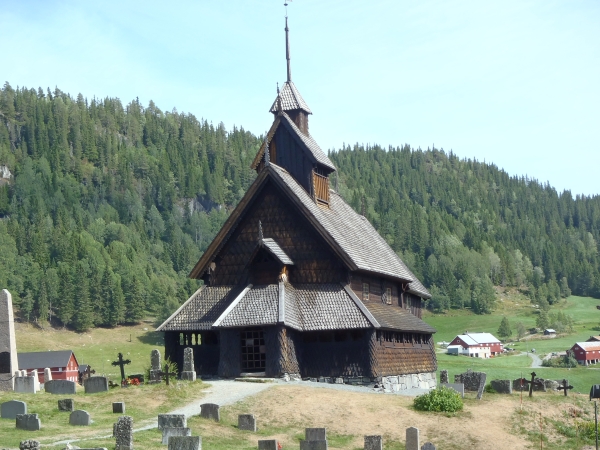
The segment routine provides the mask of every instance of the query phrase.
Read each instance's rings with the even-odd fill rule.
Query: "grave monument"
[[[14,325],[14,320],[12,302],[12,296],[8,290],[4,289],[0,292],[0,391],[12,391],[14,388],[14,381],[13,376],[14,372],[18,370],[18,364]]]

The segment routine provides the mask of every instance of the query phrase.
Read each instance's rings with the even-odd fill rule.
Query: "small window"
[[[391,288],[387,287],[385,293],[385,303],[389,305],[393,304],[392,303],[392,292]]]
[[[361,298],[365,301],[369,301],[369,283],[363,283],[363,298]]]

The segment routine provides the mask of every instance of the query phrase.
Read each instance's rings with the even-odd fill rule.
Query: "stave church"
[[[289,30],[285,17],[287,78],[270,109],[274,120],[252,164],[258,176],[188,276],[203,281],[203,285],[157,329],[165,335],[165,356],[182,368],[184,347],[193,347],[196,373],[200,376],[238,377],[245,376],[322,378],[353,383],[380,383],[388,379],[413,380],[412,387],[434,387],[437,364],[433,339],[434,329],[421,319],[422,303],[431,297],[427,290],[364,217],[353,210],[330,185],[330,177],[337,169],[309,133],[309,116],[313,114],[292,81],[289,52]]]

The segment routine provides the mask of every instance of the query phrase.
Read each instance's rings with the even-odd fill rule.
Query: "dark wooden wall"
[[[305,218],[290,205],[288,200],[272,182],[268,182],[257,196],[250,209],[226,243],[216,260],[216,267],[210,278],[210,285],[235,285],[249,282],[249,274],[246,266],[258,240],[258,224],[261,220],[264,238],[273,238],[293,261],[294,265],[290,266],[289,281],[299,283],[320,283],[333,282],[337,283],[346,278],[346,272],[343,264],[330,249],[328,244],[323,240]]]
[[[275,133],[273,138],[276,146],[276,157],[273,161],[278,165],[286,169],[309,194],[311,193],[313,162],[309,158],[304,149],[298,144],[296,140],[287,128],[283,121]]]
[[[214,332],[165,332],[165,359],[169,359],[177,364],[178,372],[181,372],[183,367],[183,352],[184,348],[189,347],[193,349],[194,355],[194,367],[197,374],[202,375],[217,375],[218,369],[220,350],[218,334]]]
[[[418,337],[415,335],[408,333],[409,335],[413,335],[413,342],[409,343],[402,343],[391,341],[384,331],[377,331],[373,330],[370,334],[370,340],[369,345],[373,376],[377,377],[421,373],[433,372],[437,370],[437,362],[433,339],[431,335],[422,335]],[[395,333],[398,334],[407,334],[405,333]]]
[[[218,371],[218,375],[226,378],[239,376],[241,372],[241,344],[240,329],[224,329],[220,331],[220,353]]]
[[[308,121],[308,114],[301,110],[293,110],[291,111],[287,111],[288,115],[296,125],[305,135],[309,136]]]

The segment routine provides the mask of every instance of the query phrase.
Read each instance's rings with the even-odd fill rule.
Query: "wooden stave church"
[[[189,277],[203,280],[204,284],[156,330],[165,332],[165,356],[183,368],[183,348],[193,347],[196,372],[201,376],[235,377],[247,373],[275,378],[287,374],[303,377],[338,377],[352,381],[377,382],[389,376],[427,374],[433,381],[437,365],[433,337],[436,330],[421,320],[422,303],[431,295],[365,218],[354,211],[329,185],[329,175],[337,169],[308,133],[308,116],[312,113],[291,79],[287,17],[286,18],[287,79],[271,107],[274,121],[252,164],[258,176],[191,272]]]

